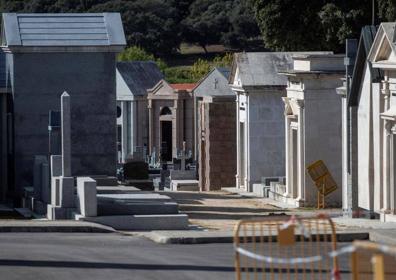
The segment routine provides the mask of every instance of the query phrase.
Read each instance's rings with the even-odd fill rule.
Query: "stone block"
[[[72,177],[59,177],[59,206],[65,208],[74,208],[75,206],[75,195],[74,178]]]
[[[73,208],[65,208],[48,204],[47,207],[47,219],[52,220],[58,220],[71,219],[73,215],[73,212],[77,209]]]
[[[196,180],[172,180],[171,183],[171,190],[174,191],[199,191],[199,182]]]
[[[37,199],[41,199],[42,179],[42,170],[43,166],[41,166],[45,163],[48,163],[47,156],[42,155],[38,155],[34,157],[33,172],[33,179],[34,197]]]
[[[131,161],[124,164],[124,176],[125,180],[141,180],[148,179],[149,177],[149,171],[148,164],[144,162],[135,161]]]
[[[194,170],[171,170],[170,173],[170,179],[173,180],[192,180],[196,179],[196,171]]]
[[[60,204],[60,177],[52,177],[51,180],[51,204],[55,206],[59,206]]]
[[[50,160],[51,173],[51,177],[57,177],[62,176],[62,156],[60,155],[51,155]]]
[[[78,209],[83,217],[93,217],[97,216],[97,198],[96,181],[89,177],[77,177],[77,191],[78,205]]]
[[[42,164],[41,173],[41,201],[46,204],[47,204],[50,202],[51,198],[51,193],[50,195],[51,190],[50,185],[49,167],[48,163],[44,163]]]

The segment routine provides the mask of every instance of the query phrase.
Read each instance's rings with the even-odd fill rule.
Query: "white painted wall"
[[[359,207],[372,211],[373,209],[373,187],[374,182],[373,147],[373,136],[372,105],[371,82],[371,75],[366,66],[364,74],[364,79],[361,88],[361,94],[358,103],[357,116],[358,114],[358,186],[359,194],[358,199],[359,203]]]
[[[286,94],[286,90],[272,90],[270,91],[262,91],[254,92],[249,94],[248,112],[249,117],[248,126],[248,147],[249,159],[248,163],[249,185],[251,189],[254,183],[261,183],[261,177],[281,177],[285,176],[285,134],[284,111],[284,104],[282,99]]]

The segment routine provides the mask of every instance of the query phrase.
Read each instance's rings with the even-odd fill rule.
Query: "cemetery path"
[[[20,279],[48,280],[79,279],[89,280],[114,279],[120,280],[125,279],[170,279],[174,280],[203,279],[233,279],[234,275],[233,258],[233,248],[231,244],[171,245],[160,245],[146,239],[118,234],[47,233],[1,233],[0,238],[0,278],[9,280]]]
[[[262,198],[250,197],[246,197],[239,194],[220,191],[218,192],[185,192],[180,191],[176,192],[160,192],[170,197],[179,204],[179,210],[184,213],[188,214],[190,223],[196,225],[209,229],[216,230],[232,230],[237,222],[242,219],[257,217],[261,217],[274,214],[283,214],[287,212],[287,210],[276,207],[265,202]]]
[[[235,279],[234,270],[234,255],[232,243],[218,244],[172,245],[160,245],[143,238],[129,236],[113,233],[106,234],[60,233],[1,233],[0,238],[0,278],[10,280],[22,279],[27,280],[63,280],[67,279],[102,280],[114,279],[121,280],[132,279],[136,280],[145,279],[161,280],[166,279],[179,280],[196,280],[209,279],[224,280]],[[346,265],[341,269],[348,272],[348,262],[346,258],[340,263]]]

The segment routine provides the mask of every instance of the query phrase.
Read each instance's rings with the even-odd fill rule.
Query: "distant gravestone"
[[[124,176],[125,180],[147,180],[149,177],[149,167],[147,163],[142,161],[129,161],[124,164]]]

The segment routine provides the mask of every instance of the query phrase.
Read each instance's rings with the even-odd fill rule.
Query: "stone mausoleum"
[[[134,158],[141,161],[147,153],[149,140],[148,131],[148,123],[149,121],[147,103],[147,90],[150,89],[162,79],[163,75],[155,62],[149,61],[130,61],[126,62],[118,62],[116,78],[117,82],[117,109],[118,141],[119,162],[124,163],[129,158]]]
[[[152,88],[148,90],[149,130],[149,151],[151,155],[155,152],[158,161],[160,153],[163,160],[169,162],[178,157],[178,155],[183,149],[183,144],[185,141],[185,150],[193,155],[194,143],[194,101],[192,91],[196,84],[170,84],[163,79]]]
[[[228,81],[230,70],[226,68],[214,68],[208,75],[201,80],[194,90],[194,99],[196,100],[197,140],[196,139],[199,167],[199,186],[201,191],[206,191],[219,190],[225,187],[235,187],[236,157],[236,110],[235,95],[229,86]]]
[[[395,35],[396,23],[392,23],[382,23],[377,32],[367,59],[368,63],[367,67],[372,67],[374,71],[380,71],[381,74],[376,81],[369,76],[362,81],[362,87],[371,82],[373,90],[366,93],[366,100],[364,106],[359,105],[358,110],[362,110],[362,113],[370,114],[370,110],[372,110],[372,117],[373,128],[370,139],[366,133],[365,139],[358,137],[359,158],[361,151],[368,155],[374,155],[374,158],[363,158],[364,162],[374,161],[372,167],[363,175],[372,182],[376,182],[370,186],[361,184],[359,179],[359,207],[366,209],[371,210],[380,215],[382,221],[396,221],[396,129],[396,47],[394,39]],[[370,152],[368,141],[375,147],[374,154]],[[364,126],[359,124],[358,118],[358,134],[362,129],[364,132]],[[366,127],[368,124],[369,116],[365,122]],[[363,143],[362,150],[359,146]],[[360,178],[360,168],[358,172]]]
[[[285,106],[285,110],[283,119],[285,123],[286,183],[284,191],[280,188],[276,190],[277,199],[281,199],[285,202],[299,207],[304,206],[314,206],[317,202],[317,189],[314,183],[307,173],[306,168],[311,164],[319,160],[323,160],[339,188],[326,198],[326,205],[341,206],[342,166],[342,128],[341,101],[335,90],[342,85],[341,77],[345,76],[344,55],[322,54],[301,54],[293,55],[294,67],[288,71],[284,72],[288,78],[287,87],[287,97],[283,98]]]
[[[36,155],[50,156],[51,152],[49,145],[49,111],[60,111],[60,96],[66,90],[71,97],[71,176],[103,175],[114,176],[116,172],[117,155],[116,142],[116,54],[124,49],[126,42],[120,15],[116,13],[74,14],[32,14],[4,13],[2,17],[1,50],[6,53],[5,64],[8,93],[6,99],[2,98],[2,104],[8,104],[7,109],[3,105],[0,112],[2,128],[8,136],[1,138],[2,173],[7,172],[7,182],[2,182],[2,188],[13,189],[19,195],[25,186],[33,186],[33,160]]]

